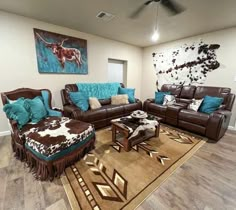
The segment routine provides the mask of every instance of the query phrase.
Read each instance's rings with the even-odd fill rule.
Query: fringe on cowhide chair
[[[52,109],[51,102],[51,92],[47,89],[41,89],[39,90],[27,88],[20,88],[12,91],[1,93],[2,101],[4,106],[3,108],[10,123],[11,128],[12,146],[16,158],[26,162],[35,175],[37,179],[44,180],[53,180],[54,177],[59,177],[63,172],[65,168],[83,157],[87,153],[94,148],[95,140],[95,133],[93,125],[83,122],[77,120],[73,120],[62,116],[62,111],[56,109]],[[39,120],[34,120],[36,116]]]

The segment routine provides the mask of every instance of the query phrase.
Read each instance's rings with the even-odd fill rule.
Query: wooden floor
[[[230,210],[236,209],[236,133],[229,131],[218,144],[206,143],[194,156],[178,169],[176,170],[174,174],[144,201],[137,209],[140,210],[154,210],[158,209],[163,210],[168,209],[200,209],[204,210],[217,209],[221,210],[225,209]],[[52,210],[71,209],[63,187],[59,178],[52,182],[44,182],[36,181],[23,163],[15,159],[11,151],[10,142],[10,136],[0,138],[0,208],[5,210],[9,209],[14,210],[19,209],[36,210],[43,209]]]

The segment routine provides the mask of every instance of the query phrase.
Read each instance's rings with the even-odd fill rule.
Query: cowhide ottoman
[[[52,179],[61,175],[66,167],[71,164],[83,157],[86,153],[93,149],[94,149],[95,139],[95,131],[93,125],[83,122],[77,120],[73,120],[65,117],[49,117],[36,124],[28,124],[24,126],[21,132],[21,138],[25,139],[25,145],[27,162],[28,166],[32,169],[35,174],[36,178],[42,180]]]

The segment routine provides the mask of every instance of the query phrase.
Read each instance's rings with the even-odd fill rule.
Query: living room
[[[135,89],[135,97],[143,103],[150,98],[155,98],[155,93],[159,76],[163,76],[154,65],[155,56],[188,46],[197,45],[201,43],[219,46],[214,51],[219,67],[208,71],[204,80],[198,84],[192,83],[196,86],[206,86],[230,88],[232,94],[236,94],[236,80],[234,56],[233,52],[236,42],[235,2],[231,0],[226,2],[202,1],[175,1],[182,4],[184,9],[180,14],[170,15],[160,3],[154,2],[144,8],[141,14],[134,18],[129,16],[146,2],[141,0],[133,1],[111,1],[103,0],[97,6],[91,1],[80,1],[68,3],[58,2],[32,2],[28,0],[21,2],[14,0],[0,2],[0,50],[2,79],[0,86],[1,93],[15,90],[19,88],[48,89],[52,92],[52,106],[63,109],[63,103],[60,91],[65,88],[65,84],[88,83],[108,83],[108,64],[110,59],[126,63],[125,87]],[[128,197],[122,197],[120,192],[116,189],[116,194],[120,195],[124,204],[120,201],[114,200],[105,202],[96,191],[93,195],[100,203],[101,209],[117,209],[166,209],[232,209],[236,206],[234,197],[236,186],[234,167],[236,162],[235,157],[236,103],[232,107],[228,129],[220,140],[212,143],[208,142],[200,146],[196,144],[199,149],[179,164],[172,172],[150,190],[137,199],[130,199],[140,191],[130,188],[132,180],[128,175],[124,177],[125,171],[119,175],[130,180],[127,185]],[[44,181],[37,180],[29,170],[25,163],[15,158],[9,142],[11,141],[9,124],[1,102],[0,118],[0,150],[4,157],[0,161],[0,179],[1,183],[0,196],[0,209],[74,209],[78,208],[87,209],[85,204],[79,202],[85,198],[78,194],[73,195],[64,182],[68,182],[62,177]],[[40,73],[36,51],[36,42],[41,41],[36,36],[34,29],[86,40],[87,46],[87,62],[88,70],[87,74],[47,73]],[[117,144],[112,148],[104,147],[104,152],[100,148],[103,141],[100,135],[103,130],[95,129],[98,152],[108,155],[112,153],[116,157]],[[128,152],[121,148],[121,162],[127,163],[134,159],[128,156],[136,152],[134,148]],[[95,17],[101,11],[105,11],[115,15],[109,22],[105,22]],[[150,37],[156,24],[159,28],[159,40],[153,42]],[[184,134],[206,139],[205,135],[196,134],[190,130],[183,129]],[[163,130],[170,132],[167,124],[163,123],[159,135],[165,136]],[[165,156],[158,149],[154,155],[160,160],[160,155]],[[106,133],[101,135],[105,138],[113,133],[107,129]],[[168,156],[162,160],[167,164],[175,160],[168,160]],[[138,185],[143,182],[136,173]],[[141,144],[142,152],[149,147]],[[151,172],[149,178],[146,174],[144,179],[150,182]],[[176,132],[181,128],[171,125],[171,129],[176,127]],[[159,163],[156,170],[162,167],[163,163]],[[144,167],[145,162],[140,161],[140,166]],[[164,78],[171,77],[171,74],[166,74]],[[158,89],[163,85],[159,80]],[[109,137],[109,144],[113,143],[111,137]],[[159,11],[158,16],[156,12],[157,4]],[[77,169],[83,160],[79,160]],[[109,160],[102,160],[108,164]],[[186,54],[186,63],[189,58]],[[48,38],[48,42],[54,40]],[[117,167],[121,167],[117,161]]]

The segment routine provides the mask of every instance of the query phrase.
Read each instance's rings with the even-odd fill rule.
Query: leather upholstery
[[[194,97],[195,89],[196,91],[196,86],[183,86],[181,90],[180,97],[180,98],[187,99],[192,99]]]
[[[235,94],[232,94],[230,88],[221,87],[199,86],[182,86],[165,84],[161,87],[161,91],[169,91],[172,95],[176,95],[176,104],[169,106],[169,107],[161,105],[155,104],[154,99],[148,99],[144,102],[143,109],[149,113],[161,117],[163,122],[203,135],[215,141],[217,141],[223,136],[227,129],[230,121],[231,113],[232,108],[235,100]],[[218,110],[209,115],[204,113],[194,111],[187,109],[189,103],[191,103],[193,98],[198,99],[202,99],[206,95],[225,98],[224,99],[223,103]]]
[[[180,106],[176,105],[173,105],[167,106],[166,115],[166,122],[172,125],[177,125],[179,116],[179,113],[184,107],[181,106],[181,103]]]
[[[171,92],[171,95],[174,95],[175,97],[179,97],[181,92],[182,86],[180,85],[173,85],[169,84],[165,84],[161,87],[161,91],[164,92]]]
[[[179,119],[184,121],[199,125],[204,126],[204,128],[207,124],[210,117],[210,115],[208,114],[203,113],[194,111],[192,110],[186,109],[184,109],[180,111],[179,115]]]
[[[70,91],[79,91],[76,84],[67,84],[66,86],[65,84],[65,89],[61,90],[61,94],[64,112],[64,115],[71,118],[94,124],[95,128],[99,128],[104,127],[110,125],[110,121],[113,119],[128,115],[132,112],[136,110],[141,110],[142,108],[142,102],[136,98],[136,102],[132,104],[120,105],[111,105],[111,99],[107,99],[99,100],[102,106],[101,108],[92,110],[90,108],[88,111],[84,112],[82,111],[77,107],[69,100],[68,93]],[[124,87],[123,83],[121,86]]]
[[[196,89],[194,96],[195,99],[200,99],[207,95],[211,96],[224,98],[224,100],[223,104],[226,104],[227,102],[227,100],[231,90],[229,89],[231,88],[216,87],[202,86],[198,86]]]

